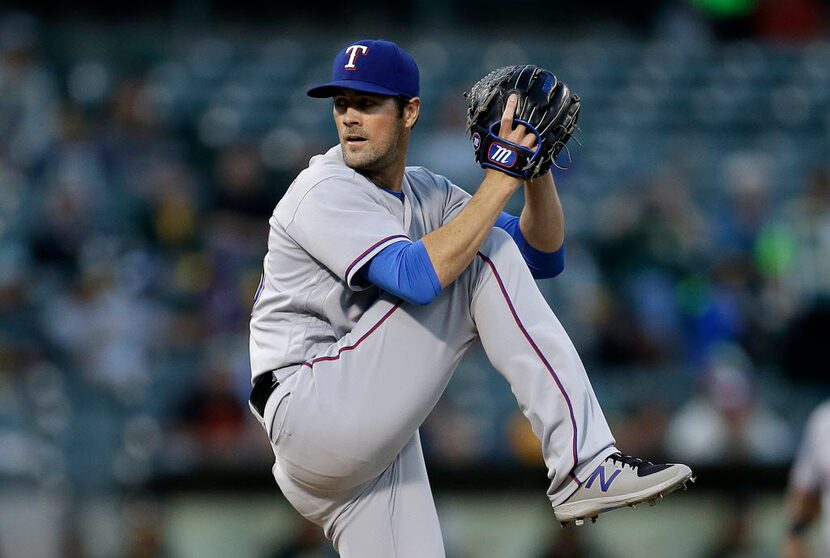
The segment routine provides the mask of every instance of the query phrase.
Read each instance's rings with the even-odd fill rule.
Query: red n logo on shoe
[[[616,469],[606,481],[605,474],[605,470],[603,465],[600,465],[590,476],[586,483],[586,488],[590,488],[597,477],[599,477],[601,492],[607,492],[616,477],[620,474],[621,470]]]

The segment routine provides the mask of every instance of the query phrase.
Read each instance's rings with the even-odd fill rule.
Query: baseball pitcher
[[[257,291],[251,322],[252,410],[265,427],[276,455],[272,473],[286,498],[304,516],[321,527],[341,556],[348,558],[443,558],[442,538],[417,430],[439,399],[464,353],[478,337],[494,367],[505,377],[541,444],[550,484],[547,493],[558,521],[580,523],[607,510],[657,499],[687,483],[693,473],[684,465],[656,465],[619,452],[574,346],[534,282],[557,275],[564,267],[564,217],[550,169],[576,127],[580,99],[551,73],[535,66],[511,66],[488,73],[468,94],[468,124],[477,161],[488,170],[473,196],[426,168],[405,166],[409,139],[420,112],[418,67],[412,57],[393,42],[365,39],[345,47],[334,59],[332,80],[308,91],[309,96],[332,99],[332,113],[340,144],[311,159],[273,211],[262,281]],[[526,199],[520,217],[502,212],[506,202],[521,187]]]

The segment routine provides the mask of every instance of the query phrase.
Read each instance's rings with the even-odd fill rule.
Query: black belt
[[[262,422],[264,418],[265,407],[269,397],[279,384],[272,372],[259,375],[254,383],[249,400],[249,404],[252,410]]]

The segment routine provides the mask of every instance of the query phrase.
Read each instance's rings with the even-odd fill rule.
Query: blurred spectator
[[[490,437],[486,435],[485,427],[489,426],[477,412],[462,408],[448,400],[440,402],[433,410],[421,428],[425,454],[432,460],[448,467],[460,467],[469,466],[483,459],[488,453]]]
[[[268,177],[259,152],[251,147],[234,144],[220,153],[215,169],[212,209],[207,217],[206,231],[203,236],[206,243],[205,251],[211,262],[211,273],[206,287],[204,303],[208,322],[213,332],[238,332],[247,327],[252,299],[262,272],[262,258],[267,249],[267,219],[272,213],[277,202],[278,189],[267,184]]]
[[[0,22],[0,151],[7,153],[12,161],[24,168],[30,168],[36,164],[54,139],[57,130],[59,98],[54,76],[45,66],[38,52],[40,44],[40,25],[32,15],[18,12],[7,15]]]
[[[720,252],[732,253],[751,257],[759,234],[772,214],[770,177],[773,163],[766,157],[759,154],[738,152],[725,158],[723,164],[723,180],[729,201],[715,216],[715,240]]]
[[[677,287],[678,302],[682,310],[685,329],[685,356],[690,367],[697,370],[702,366],[707,355],[713,348],[726,343],[736,343],[749,340],[751,311],[755,302],[747,288],[752,274],[752,269],[745,258],[724,255],[714,256],[706,273],[694,273],[685,278]]]
[[[827,342],[830,329],[830,171],[824,166],[810,173],[805,191],[782,207],[779,215],[767,225],[758,252],[759,265],[766,279],[763,294],[766,325],[772,332],[781,333],[783,342],[778,356],[784,370],[790,378],[808,380],[814,383],[827,383],[828,379],[821,349]]]
[[[229,214],[239,219],[250,219],[258,223],[270,216],[278,200],[273,187],[268,187],[266,171],[258,149],[241,145],[234,145],[225,149],[219,154],[215,172],[214,198],[212,204],[216,213]]]
[[[165,314],[158,301],[142,292],[131,289],[131,284],[120,281],[119,268],[124,260],[112,259],[113,255],[107,253],[108,247],[104,245],[101,252],[90,254],[92,261],[71,283],[71,290],[55,293],[52,302],[41,310],[40,323],[50,342],[63,351],[77,368],[82,371],[89,382],[107,387],[117,396],[127,401],[142,397],[151,380],[157,347],[164,341],[160,335],[163,330]],[[94,246],[86,244],[85,249],[93,250]]]
[[[785,462],[792,454],[791,432],[785,422],[768,409],[760,397],[752,379],[754,370],[745,353],[735,346],[724,346],[712,351],[702,378],[702,390],[677,411],[669,425],[666,438],[667,453],[670,457],[696,464],[732,463],[737,464],[772,464]]]
[[[203,203],[199,195],[200,189],[193,169],[182,162],[174,160],[149,161],[152,165],[150,169],[144,172],[142,181],[136,184],[141,190],[144,225],[149,237],[159,249],[166,250],[170,256],[174,257],[190,250],[201,248],[203,228],[201,217]]]
[[[89,122],[81,112],[67,107],[61,114],[60,136],[49,146],[40,170],[41,186],[38,214],[28,216],[27,223],[32,236],[31,250],[39,263],[70,274],[77,273],[83,250],[98,235],[104,232],[115,232],[112,221],[107,222],[112,215],[112,188],[105,167],[105,155],[100,145],[92,135]]]
[[[30,260],[28,253],[19,245],[11,242],[7,243],[2,242],[4,236],[0,234],[0,370],[19,371],[23,368],[23,358],[43,351],[43,336],[35,315],[35,301],[32,296],[33,271],[37,268]]]
[[[464,98],[459,92],[469,88],[471,84],[460,84],[455,87],[449,87],[437,101],[435,126],[427,132],[419,129],[413,136],[412,152],[409,156],[408,164],[415,165],[429,164],[439,174],[445,176],[456,185],[468,191],[480,182],[482,173],[475,161],[468,134],[463,131],[466,124],[466,111]]]
[[[175,412],[173,429],[167,444],[166,466],[174,470],[190,470],[197,468],[237,467],[260,461],[266,453],[261,448],[269,449],[267,444],[257,443],[261,437],[260,426],[249,414],[246,401],[241,400],[237,391],[233,373],[220,361],[212,364],[198,384],[184,396]]]
[[[596,250],[610,293],[605,318],[600,324],[602,333],[600,355],[607,364],[656,363],[674,359],[683,340],[683,326],[681,309],[676,299],[677,285],[682,277],[693,270],[707,242],[707,223],[689,194],[687,184],[675,172],[664,172],[656,176],[641,195],[618,193],[602,199],[598,212]]]
[[[503,389],[503,378],[490,367],[480,343],[475,342],[469,352],[471,358],[463,360],[454,373],[452,381],[441,399],[420,428],[422,442],[427,460],[449,467],[464,467],[478,463],[512,457],[505,443],[505,430],[509,436],[510,422],[507,417],[516,411],[516,402],[509,390]],[[529,425],[523,416],[524,425]]]
[[[143,236],[162,249],[197,247],[201,212],[203,205],[197,173],[187,160],[189,152],[182,134],[170,134],[159,117],[161,109],[153,103],[146,80],[142,77],[130,76],[115,84],[110,97],[105,98],[103,119],[96,133],[97,140],[102,146],[106,159],[107,176],[113,199],[112,216],[120,219],[117,229],[126,231],[139,238]]]
[[[732,495],[728,504],[729,509],[728,518],[720,527],[719,532],[710,545],[702,554],[703,558],[749,558],[758,555],[758,549],[754,547],[752,539],[751,500],[747,493]]]
[[[662,401],[638,401],[633,408],[624,409],[619,415],[610,415],[609,421],[617,443],[617,447],[632,454],[641,455],[650,460],[657,461],[665,454],[664,443],[666,431],[671,414]]]
[[[808,306],[823,299],[830,299],[830,169],[823,167],[812,170],[808,177],[805,191],[782,206],[779,214],[767,222],[763,244],[759,246],[759,262],[766,276],[772,281],[781,281],[779,288],[784,288],[787,297],[785,309],[791,312],[799,307]],[[783,313],[784,318],[789,314]]]

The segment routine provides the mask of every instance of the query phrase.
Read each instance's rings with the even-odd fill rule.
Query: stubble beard
[[[385,170],[391,165],[395,163],[398,153],[403,128],[402,124],[393,135],[391,134],[386,144],[377,146],[370,150],[364,150],[359,153],[349,153],[347,145],[341,145],[345,164],[350,168],[362,173],[376,173]]]

